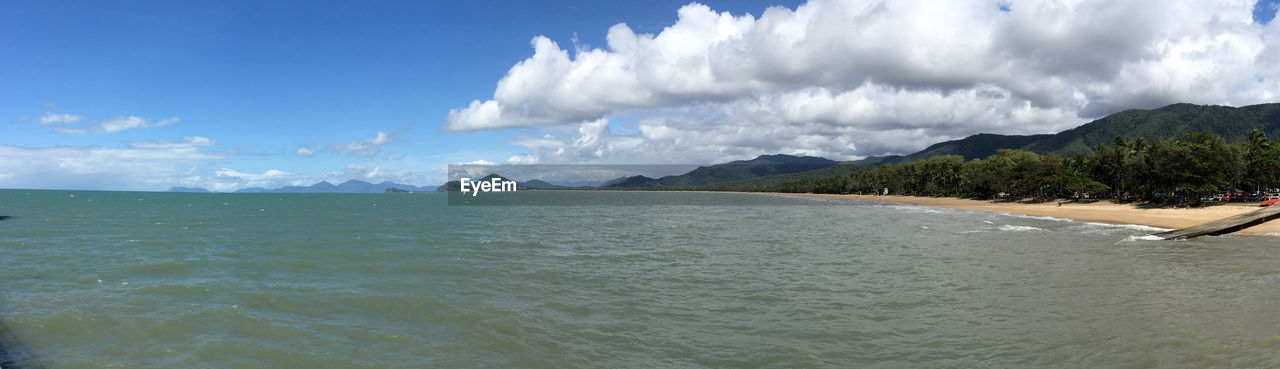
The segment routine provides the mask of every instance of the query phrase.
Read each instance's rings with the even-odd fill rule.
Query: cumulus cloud
[[[57,127],[52,130],[56,133],[65,134],[78,134],[99,133],[108,134],[130,129],[159,127],[175,123],[179,121],[179,117],[172,117],[156,121],[149,119],[136,116],[121,116],[108,119],[87,127]],[[69,116],[65,115],[47,115],[41,118],[41,124],[70,123],[81,120],[83,117],[73,115]]]
[[[8,163],[0,177],[0,187],[7,188],[109,189],[118,190],[149,190],[166,189],[174,184],[175,179],[188,176],[192,165],[206,163],[225,158],[224,154],[206,151],[210,147],[216,145],[216,141],[203,137],[192,136],[175,141],[132,142],[124,147],[83,147],[61,146],[34,148],[0,145],[0,162]]]
[[[375,136],[364,140],[338,145],[334,145],[329,148],[332,150],[347,155],[370,156],[374,156],[381,152],[380,146],[390,143],[394,141],[394,136],[390,133],[379,131]]]
[[[303,145],[305,146],[301,146],[294,152],[298,155],[305,156],[312,156],[314,155],[314,151],[307,146]]]
[[[532,38],[533,55],[511,67],[495,88],[493,96],[449,111],[443,129],[458,131],[519,128],[527,134],[511,143],[529,148],[531,153],[510,158],[508,162],[591,161],[632,159],[656,161],[706,157],[713,161],[769,153],[807,153],[839,158],[910,152],[936,142],[984,132],[1020,134],[1055,132],[1122,109],[1155,107],[1177,102],[1241,106],[1274,101],[1280,85],[1280,25],[1254,22],[1252,1],[1133,2],[1073,1],[1001,2],[973,0],[939,2],[835,0],[813,0],[794,9],[770,7],[758,16],[734,15],[694,3],[679,8],[677,21],[656,34],[637,34],[624,23],[608,29],[605,48],[566,50],[544,36]],[[627,123],[628,133],[617,133],[609,126],[620,117],[639,118]],[[551,137],[534,135],[539,128],[553,131]],[[575,124],[576,131],[561,130],[564,124]]]
[[[197,183],[201,186],[206,186],[206,189],[217,192],[226,192],[238,189],[252,187],[272,188],[293,185],[309,185],[313,183],[306,183],[307,176],[274,169],[269,169],[259,173],[246,172],[228,168],[222,168],[214,171],[212,176],[205,177],[201,176],[195,176],[185,179],[192,183]]]

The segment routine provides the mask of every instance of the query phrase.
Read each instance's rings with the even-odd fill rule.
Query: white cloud
[[[227,192],[242,188],[255,187],[272,188],[293,185],[304,186],[314,184],[306,182],[306,176],[274,169],[269,169],[261,173],[244,172],[229,168],[222,168],[214,171],[213,175],[209,177],[194,176],[187,179],[214,192]]]
[[[99,133],[108,134],[130,129],[143,128],[149,128],[165,126],[179,121],[179,117],[172,117],[156,121],[136,116],[121,116],[108,119],[87,127],[57,127],[53,129],[53,132],[61,134],[78,134]],[[79,116],[55,115],[47,115],[41,118],[42,124],[66,123],[71,123],[84,118]]]
[[[355,179],[373,183],[379,183],[387,181],[418,186],[442,183],[443,173],[431,173],[415,169],[397,169],[375,165],[371,168],[363,165],[355,164],[350,164],[341,171],[324,174],[327,179],[336,184],[351,179]]]
[[[340,145],[334,145],[330,147],[331,150],[336,151],[342,154],[364,156],[374,156],[381,152],[380,146],[390,143],[394,141],[394,135],[379,130],[375,136],[368,139],[363,140]]]
[[[305,156],[312,156],[314,155],[314,151],[307,146],[303,145],[305,146],[301,146],[294,152],[298,155]]]
[[[181,184],[174,182],[189,175],[189,167],[193,164],[206,163],[225,158],[224,154],[204,150],[217,144],[213,140],[202,137],[186,137],[179,141],[130,142],[126,147],[84,147],[62,146],[34,148],[0,145],[0,162],[6,163],[4,170],[8,175],[0,178],[0,187],[7,188],[99,189],[122,190],[153,190],[162,189]]]
[[[531,154],[514,156],[508,161],[601,160],[670,160],[694,158],[721,160],[774,152],[794,152],[844,158],[915,151],[935,142],[983,132],[1022,134],[1056,132],[1126,108],[1151,108],[1177,102],[1244,105],[1274,101],[1280,88],[1280,23],[1257,24],[1252,21],[1252,1],[1118,2],[1096,0],[1001,3],[983,0],[937,2],[833,0],[813,0],[795,9],[769,8],[758,16],[725,14],[696,3],[679,8],[677,21],[657,34],[637,34],[623,23],[609,28],[604,49],[567,50],[541,35],[532,39],[533,55],[513,66],[497,84],[492,98],[449,111],[444,129],[459,131],[526,127],[527,136],[511,142],[531,149]],[[633,134],[614,134],[606,122],[621,117],[639,117]],[[535,136],[535,129],[559,130],[562,124],[575,124],[578,132],[559,132],[563,138]]]
[[[84,119],[83,116],[72,114],[61,114],[47,113],[39,119],[42,125],[59,124],[64,124],[73,123]]]
[[[86,128],[72,127],[55,127],[53,130],[54,133],[65,134],[70,134],[77,135],[86,134],[90,131]]]
[[[103,133],[112,133],[124,130],[138,128],[144,128],[159,127],[178,122],[180,118],[174,117],[157,121],[153,121],[135,116],[129,116],[125,117],[115,117],[102,122],[98,125]]]

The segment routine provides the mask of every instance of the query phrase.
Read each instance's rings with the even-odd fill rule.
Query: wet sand
[[[1183,228],[1259,209],[1258,202],[1235,203],[1193,208],[1145,208],[1129,204],[1116,204],[1108,201],[1084,202],[1062,202],[1060,207],[1057,202],[1034,203],[907,196],[833,195],[823,194],[789,194],[804,196],[872,201],[944,208],[989,211],[1035,216],[1047,216],[1082,221],[1115,224],[1132,224],[1173,229]],[[1280,219],[1246,229],[1238,232],[1244,234],[1267,234],[1280,235]]]

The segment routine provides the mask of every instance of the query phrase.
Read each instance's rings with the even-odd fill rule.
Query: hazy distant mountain
[[[198,187],[187,187],[177,186],[169,189],[168,192],[174,192],[197,193],[206,193],[211,192],[206,189]]]
[[[754,159],[737,161],[700,167],[684,174],[667,176],[657,179],[658,184],[666,186],[684,187],[709,185],[774,175],[804,172],[833,167],[841,162],[819,157],[776,154],[778,155],[762,155]]]
[[[554,186],[558,186],[566,188],[591,188],[598,187],[602,185],[608,181],[593,181],[587,180],[585,181],[570,181],[550,183]],[[533,180],[530,181],[524,182],[521,183],[525,183],[532,182]]]
[[[636,175],[638,176],[633,176],[611,181],[601,186],[601,188],[610,189],[631,189],[657,187],[664,186],[659,181],[642,175]]]
[[[841,162],[831,167],[809,171],[774,175],[720,183],[709,185],[707,189],[731,189],[735,188],[742,189],[749,187],[799,181],[812,178],[828,178],[848,175],[855,172],[868,169],[880,165],[901,163],[906,157],[895,155],[890,156],[870,157],[865,159]]]
[[[235,191],[237,193],[383,193],[392,188],[413,192],[428,192],[436,190],[436,186],[417,186],[387,182],[375,184],[357,180],[349,180],[338,185],[334,185],[326,181],[323,181],[310,186],[289,186],[273,189],[266,189],[259,187],[246,188]]]
[[[606,181],[605,181],[599,184],[598,187],[604,187],[621,182],[630,177],[627,176],[624,176],[616,178]]]
[[[519,182],[519,184],[532,189],[559,189],[566,188],[568,187],[550,183],[540,180],[535,179],[530,181]]]

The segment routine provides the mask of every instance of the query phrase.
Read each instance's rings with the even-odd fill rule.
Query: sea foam
[[[1025,231],[1040,230],[1044,230],[1041,228],[1032,226],[1028,226],[1010,225],[1006,224],[996,228],[1002,231]]]

